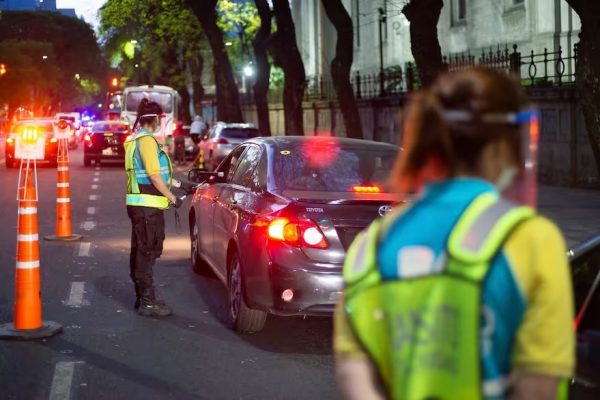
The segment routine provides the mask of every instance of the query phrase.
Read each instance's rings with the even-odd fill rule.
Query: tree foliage
[[[106,55],[110,58],[112,66],[119,69],[128,82],[138,84],[154,83],[168,85],[182,93],[190,82],[194,87],[194,104],[198,103],[203,93],[201,82],[203,60],[201,53],[207,48],[205,35],[196,17],[182,0],[108,0],[100,11],[100,33]],[[185,113],[187,104],[182,109]]]
[[[30,96],[34,94],[37,109],[44,108],[45,112],[56,112],[59,106],[65,111],[90,104],[99,93],[101,84],[105,77],[105,65],[92,28],[81,20],[50,12],[9,11],[3,13],[0,22],[1,53],[11,73],[5,75],[0,83],[5,98],[11,103],[32,104],[31,97],[27,99],[23,98],[23,91],[29,90],[24,88],[6,89],[13,85],[17,75],[22,82],[36,82],[33,92],[29,89]]]

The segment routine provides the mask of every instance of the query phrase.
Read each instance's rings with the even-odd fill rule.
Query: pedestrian
[[[199,143],[202,136],[206,134],[207,127],[202,118],[200,115],[196,115],[190,127],[190,134],[192,138],[197,137],[195,138],[200,137],[200,139],[194,140],[195,143]]]
[[[343,272],[346,288],[335,314],[334,327],[334,348],[336,356],[336,376],[346,399],[557,399],[566,393],[566,379],[574,373],[573,297],[564,241],[557,227],[532,209],[509,202],[502,195],[509,186],[520,188],[516,195],[530,191],[523,177],[536,160],[528,157],[526,139],[537,134],[536,113],[526,110],[527,104],[520,86],[505,74],[485,69],[474,69],[442,75],[433,85],[412,97],[405,116],[403,150],[397,161],[392,180],[402,193],[416,193],[409,203],[375,222],[357,238],[349,250]]]
[[[165,234],[164,211],[171,206],[177,208],[181,206],[182,200],[174,195],[170,189],[172,185],[179,186],[180,182],[172,178],[172,166],[167,153],[153,135],[160,130],[161,106],[144,98],[140,104],[134,126],[134,136],[125,143],[126,154],[125,165],[128,179],[126,204],[127,212],[132,224],[132,232],[130,262],[130,275],[135,287],[136,299],[134,307],[142,316],[167,316],[173,312],[162,300],[157,300],[153,283],[153,267],[156,260],[162,253]]]

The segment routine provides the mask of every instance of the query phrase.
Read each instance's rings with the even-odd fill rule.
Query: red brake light
[[[328,243],[324,235],[317,225],[312,221],[307,219],[299,220],[291,220],[287,218],[278,217],[270,222],[267,229],[268,237],[272,240],[284,242],[290,245],[323,249],[328,247]]]
[[[368,185],[370,186],[364,185],[358,185],[352,187],[352,191],[358,193],[381,193],[382,189],[379,186],[375,185]]]
[[[88,141],[87,142],[91,141],[91,138],[89,134],[86,134],[84,137],[84,141]]]
[[[229,144],[229,142],[224,138],[221,137],[217,139],[216,143],[219,144]]]

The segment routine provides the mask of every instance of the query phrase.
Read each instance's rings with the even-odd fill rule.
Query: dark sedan
[[[124,161],[125,155],[123,144],[131,132],[127,121],[99,121],[94,123],[89,131],[84,137],[84,166],[91,166],[92,162],[99,162],[103,160],[120,161]]]
[[[268,313],[287,316],[296,315],[331,315],[343,289],[341,271],[348,247],[358,233],[377,217],[388,212],[397,197],[386,189],[386,182],[399,148],[389,144],[341,138],[308,137],[253,138],[235,148],[213,173],[190,171],[190,180],[207,182],[195,192],[189,216],[193,268],[198,272],[212,270],[228,288],[230,317],[233,327],[240,332],[256,332],[263,328]]]
[[[54,136],[54,128],[53,126],[54,120],[50,119],[36,119],[34,120],[23,120],[16,123],[12,126],[11,131],[6,140],[5,149],[5,163],[7,168],[14,168],[19,166],[20,160],[15,157],[15,147],[17,136],[22,136],[24,133],[33,134],[44,142],[44,161],[50,162],[50,166],[57,166],[57,148],[58,150],[57,140]]]

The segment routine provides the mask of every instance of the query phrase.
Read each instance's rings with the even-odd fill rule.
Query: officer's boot
[[[134,305],[134,309],[137,310],[139,309],[141,301],[141,291],[140,286],[141,286],[136,280],[134,283],[136,298]]]
[[[167,316],[172,314],[172,310],[162,301],[158,301],[155,297],[154,288],[150,284],[149,286],[143,287],[141,293],[140,305],[138,309],[138,314],[144,316]]]

